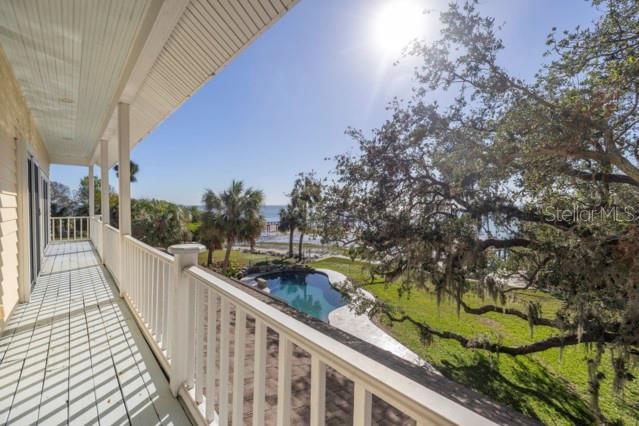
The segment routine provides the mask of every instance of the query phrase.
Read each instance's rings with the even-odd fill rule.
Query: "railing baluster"
[[[143,322],[145,320],[144,315],[144,309],[143,305],[144,297],[144,251],[140,250],[138,252],[138,267],[140,268],[138,272],[138,299],[136,302],[138,309],[139,314],[142,318]]]
[[[233,389],[232,396],[233,411],[232,414],[232,425],[238,425],[243,423],[244,392],[245,350],[246,322],[246,314],[237,304],[235,307],[235,324],[234,347]]]
[[[155,278],[154,280],[155,272],[153,266],[155,263],[155,259],[153,256],[149,255],[149,311],[149,329],[151,330],[151,334],[155,333],[155,296],[156,291],[155,284]]]
[[[366,389],[363,384],[356,381],[354,385],[353,420],[353,426],[371,426],[372,414],[372,394],[368,391]]]
[[[158,261],[157,257],[151,257],[151,264],[152,278],[151,282],[153,301],[151,305],[152,313],[152,329],[157,338],[158,334],[158,330],[159,298],[159,290],[157,277]]]
[[[171,284],[170,279],[170,269],[169,264],[165,263],[163,268],[164,286],[163,317],[164,324],[163,325],[163,346],[167,353],[167,358],[170,359],[171,355],[171,351],[169,331],[168,322],[168,310]]]
[[[137,262],[137,248],[133,245],[131,245],[131,253],[130,251],[132,269],[130,271],[129,283],[130,293],[130,298],[134,307],[137,311],[137,272],[139,268]]]
[[[143,284],[143,280],[144,276],[143,271],[143,259],[144,253],[142,250],[138,249],[137,261],[138,265],[137,282],[137,288],[138,286],[137,294],[136,307],[137,305],[138,314],[143,318],[143,306],[142,308],[143,292],[144,287]]]
[[[203,393],[205,373],[204,344],[206,317],[204,295],[204,286],[193,279],[197,298],[196,302],[197,306],[196,310],[197,314],[196,336],[195,365],[195,398],[197,403],[201,403],[203,400]]]
[[[153,327],[153,296],[152,273],[152,259],[151,255],[147,253],[146,261],[147,275],[147,320],[149,325],[149,329]]]
[[[195,357],[196,347],[195,343],[196,329],[196,297],[197,282],[193,279],[189,279],[189,295],[186,315],[187,313],[189,321],[189,326],[187,329],[188,336],[187,351],[190,355],[187,360],[186,364],[187,368],[186,384],[188,388],[192,388],[194,384],[195,368]]]
[[[267,328],[264,322],[256,317],[255,322],[254,367],[253,392],[253,426],[264,426],[265,393],[265,389],[267,341]]]
[[[225,297],[221,297],[220,340],[220,381],[218,397],[219,405],[219,425],[228,425],[228,395],[229,373],[229,302]]]
[[[149,269],[148,267],[149,263],[148,259],[149,257],[148,253],[144,252],[143,259],[144,281],[144,296],[143,300],[144,314],[144,320],[149,328],[151,323],[149,313],[150,303],[149,301],[150,297],[149,274]]]
[[[164,309],[164,299],[165,295],[164,288],[164,263],[161,259],[157,259],[157,281],[156,283],[158,291],[157,319],[157,323],[156,340],[160,347],[163,347],[164,335],[164,316],[166,311]]]
[[[138,276],[137,280],[138,284],[137,285],[138,289],[137,294],[138,292],[136,303],[139,315],[142,317],[144,316],[142,303],[143,305],[144,277],[144,270],[143,268],[144,264],[143,260],[144,252],[138,248]]]
[[[311,415],[310,422],[311,426],[320,426],[325,424],[325,398],[326,370],[326,366],[316,355],[312,355],[311,364],[311,397],[310,401]]]
[[[216,366],[216,352],[217,346],[216,342],[217,330],[217,297],[212,289],[208,289],[208,298],[207,344],[206,377],[206,417],[211,423],[214,419],[215,411],[214,407],[215,400]]]
[[[137,260],[138,264],[137,293],[137,298],[136,302],[137,308],[139,315],[143,317],[142,300],[143,302],[143,288],[144,290],[143,281],[143,267],[144,263],[143,260],[144,252],[138,248]]]
[[[129,245],[126,239],[122,239],[123,243],[122,250],[123,250],[121,258],[122,258],[124,263],[123,268],[124,268],[122,274],[123,278],[123,282],[126,282],[127,284],[128,293],[127,296],[130,297],[131,286],[130,285],[130,259],[129,255],[130,249]]]
[[[291,414],[291,370],[293,345],[287,336],[280,332],[279,338],[278,361],[278,386],[277,409],[277,426],[289,426]]]
[[[147,307],[147,320],[150,328],[154,327],[152,321],[153,317],[152,311],[153,305],[153,297],[152,274],[152,259],[151,255],[147,253],[146,259],[147,279],[147,301],[146,299]]]
[[[126,254],[127,264],[127,276],[128,296],[130,301],[133,296],[134,287],[133,280],[133,271],[135,267],[133,259],[134,247],[129,241],[125,239]]]

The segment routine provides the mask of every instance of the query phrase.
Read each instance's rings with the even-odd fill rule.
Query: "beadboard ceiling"
[[[130,103],[132,148],[291,7],[297,0],[2,0],[0,4],[0,43],[10,61],[53,163],[70,164],[87,164],[97,160],[100,150],[95,148],[101,139],[110,140],[109,161],[115,163],[117,156],[117,102]]]

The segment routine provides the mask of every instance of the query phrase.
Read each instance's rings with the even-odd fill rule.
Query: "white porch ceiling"
[[[112,165],[117,159],[117,101],[130,103],[132,148],[291,7],[296,0],[3,0],[0,4],[0,42],[12,65],[54,163],[85,164],[97,160],[100,150],[95,148],[100,139],[110,140],[109,159]]]
[[[186,7],[136,95],[130,102],[131,126],[131,142],[132,148],[165,119],[194,93],[297,2],[297,0],[191,0]],[[117,115],[114,111],[102,139],[111,140],[109,155],[111,162],[115,162],[117,157]]]
[[[0,4],[0,42],[12,66],[48,151],[52,162],[69,163],[86,163],[110,116],[115,94],[119,85],[131,50],[151,0],[83,0],[79,1],[59,0],[2,0]]]

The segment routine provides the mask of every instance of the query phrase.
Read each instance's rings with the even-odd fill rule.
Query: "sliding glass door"
[[[48,191],[48,179],[42,172],[37,163],[30,155],[28,160],[28,169],[29,221],[30,276],[31,287],[33,286],[41,269],[44,249],[48,241],[48,200],[49,196]]]

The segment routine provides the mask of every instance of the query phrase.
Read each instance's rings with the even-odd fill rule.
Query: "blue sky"
[[[328,175],[333,162],[325,159],[352,149],[354,145],[344,132],[349,125],[367,131],[381,125],[388,116],[386,105],[394,96],[407,97],[413,84],[412,77],[415,60],[406,59],[393,66],[399,55],[381,48],[376,27],[379,12],[390,0],[301,0],[293,9],[232,62],[135,148],[131,156],[140,166],[137,183],[132,186],[132,196],[163,199],[183,204],[198,204],[205,189],[222,190],[235,178],[266,192],[266,204],[283,204],[297,172],[315,170],[321,175]],[[499,59],[513,74],[530,79],[543,59],[545,37],[552,27],[570,29],[579,24],[588,25],[596,15],[596,11],[584,0],[481,0],[479,9],[504,24],[501,36],[507,47]],[[51,178],[75,189],[87,168],[52,165]],[[420,16],[420,37],[431,38],[436,37],[437,23],[433,15]],[[427,10],[444,10],[447,2],[439,0],[412,0]]]

